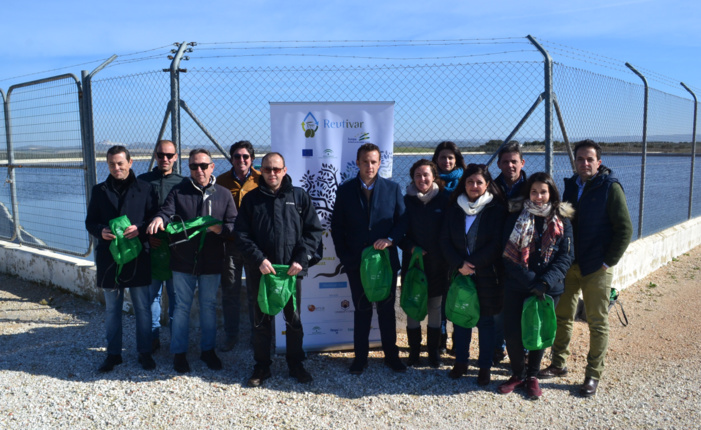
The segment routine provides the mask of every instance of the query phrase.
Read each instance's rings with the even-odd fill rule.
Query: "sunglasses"
[[[156,155],[159,159],[168,158],[166,159],[170,160],[176,155],[175,153],[171,153],[157,152]]]
[[[250,155],[246,154],[235,154],[231,157],[235,159],[239,159],[248,160],[250,157]]]
[[[269,174],[275,172],[273,173],[278,174],[282,172],[283,168],[277,167],[262,167],[261,170],[264,173]]]
[[[198,168],[203,171],[207,170],[212,163],[192,163],[188,165],[190,169],[191,170],[195,171],[199,169]]]

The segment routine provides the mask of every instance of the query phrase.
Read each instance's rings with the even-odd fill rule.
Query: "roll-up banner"
[[[293,185],[301,187],[308,192],[315,207],[323,228],[324,259],[310,269],[302,284],[301,319],[303,325],[305,350],[337,350],[353,348],[353,304],[347,278],[336,255],[329,229],[338,186],[347,180],[356,176],[358,171],[356,162],[357,150],[360,145],[369,142],[376,144],[381,150],[381,176],[388,178],[392,175],[394,116],[394,102],[293,102],[289,103],[270,103],[271,125],[271,150],[284,156],[288,173],[292,179]],[[276,334],[275,339],[277,354],[285,351],[285,322],[281,312],[275,319]],[[372,347],[379,345],[380,337],[376,313],[374,311],[370,339]]]

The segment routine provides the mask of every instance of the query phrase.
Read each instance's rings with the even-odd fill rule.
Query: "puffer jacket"
[[[456,203],[451,204],[447,211],[441,234],[441,242],[443,254],[452,273],[457,271],[466,260],[475,266],[475,272],[474,279],[479,299],[481,316],[492,316],[499,313],[503,305],[503,288],[498,277],[503,249],[501,237],[507,212],[506,207],[495,198],[479,213],[471,229],[477,227],[474,248],[468,253],[467,236],[465,232],[465,214],[461,207]]]
[[[584,277],[600,269],[604,263],[610,267],[618,263],[630,243],[633,229],[623,189],[616,177],[610,169],[601,165],[596,176],[586,182],[581,197],[577,198],[578,194],[577,175],[565,180],[565,189],[563,193],[563,201],[571,203],[576,212],[572,222],[573,226],[575,254],[575,261],[579,266]]]
[[[564,233],[557,241],[549,262],[545,263],[540,252],[540,246],[536,246],[536,251],[530,255],[528,269],[516,264],[510,260],[503,258],[504,267],[502,280],[506,291],[512,290],[528,294],[533,288],[544,289],[546,293],[554,297],[562,294],[564,290],[564,278],[574,258],[573,233],[570,219],[574,216],[574,210],[569,203],[563,202],[558,207],[558,215],[563,223]],[[509,202],[509,215],[504,227],[503,240],[504,248],[508,241],[523,207],[523,199],[516,199]],[[545,220],[543,217],[535,217],[536,228],[541,230]]]
[[[170,270],[197,275],[221,273],[222,260],[224,256],[224,239],[232,235],[237,213],[231,193],[225,188],[215,183],[213,176],[210,184],[203,188],[197,185],[189,178],[174,187],[168,195],[157,215],[163,219],[165,223],[187,221],[202,216],[209,215],[223,222],[221,234],[206,232],[203,246],[200,251],[200,242],[201,238],[198,234],[191,240],[171,246]]]
[[[258,187],[246,194],[243,199],[240,212],[235,224],[236,238],[235,244],[244,256],[246,262],[258,268],[266,258],[273,264],[291,265],[295,261],[303,267],[298,276],[306,276],[310,260],[317,250],[322,238],[322,228],[315,209],[308,194],[301,188],[292,186],[292,179],[286,174],[277,193],[273,192],[260,176]]]

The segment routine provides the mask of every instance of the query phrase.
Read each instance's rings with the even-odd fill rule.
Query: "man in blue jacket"
[[[183,176],[174,171],[174,167],[178,160],[178,156],[174,143],[169,140],[162,140],[157,143],[154,155],[158,164],[149,172],[141,174],[137,178],[150,183],[158,199],[158,208],[162,205],[172,188],[183,180]],[[168,307],[169,325],[172,329],[172,322],[175,306],[175,297],[172,278],[166,279],[157,279],[152,271],[152,280],[150,288],[150,292],[152,319],[152,341],[154,351],[160,348],[160,325],[162,288],[165,283],[168,298]],[[149,236],[149,243],[152,250],[162,247],[168,247],[168,243],[154,236]]]
[[[355,358],[350,368],[350,374],[362,374],[367,365],[372,314],[372,304],[365,295],[360,276],[361,254],[366,247],[371,246],[378,250],[389,249],[393,274],[390,294],[388,298],[376,303],[382,346],[385,355],[384,363],[396,372],[404,372],[406,367],[399,358],[396,341],[395,299],[397,278],[396,274],[400,267],[396,243],[401,243],[406,231],[406,221],[404,201],[399,185],[378,175],[380,167],[380,149],[370,142],[359,147],[357,154],[357,163],[359,170],[357,177],[346,182],[338,188],[331,224],[331,232],[337,256],[343,265],[348,278],[355,310],[354,315],[354,346]]]
[[[591,139],[576,143],[574,149],[576,174],[565,181],[563,201],[568,202],[576,208],[573,223],[575,259],[566,276],[564,291],[556,308],[557,322],[557,333],[552,349],[552,364],[538,374],[543,379],[567,375],[566,359],[570,355],[569,344],[571,339],[574,319],[580,291],[583,297],[590,334],[590,344],[584,382],[579,391],[583,397],[590,397],[596,394],[598,383],[603,373],[609,333],[608,310],[614,266],[624,254],[632,235],[632,226],[623,189],[613,172],[602,164],[600,146]]]
[[[223,365],[215,353],[216,339],[216,297],[221,275],[221,263],[224,256],[224,238],[231,237],[237,212],[231,193],[225,188],[217,184],[212,174],[214,167],[209,151],[205,149],[193,149],[189,156],[189,166],[191,177],[173,188],[156,216],[148,227],[148,233],[153,234],[163,230],[167,222],[185,222],[199,217],[210,216],[223,223],[210,226],[206,231],[171,247],[171,267],[175,292],[176,304],[172,330],[171,351],[174,355],[174,368],[179,374],[191,371],[187,358],[190,311],[196,286],[199,292],[201,335],[201,358],[211,370],[220,370]],[[205,234],[203,242],[200,234]]]

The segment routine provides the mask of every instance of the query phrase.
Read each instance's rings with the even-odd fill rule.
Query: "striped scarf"
[[[541,239],[541,256],[545,264],[549,263],[553,253],[555,245],[564,232],[563,222],[549,204],[540,207],[536,205],[529,200],[525,200],[523,208],[516,222],[504,251],[503,256],[507,259],[527,269],[528,269],[529,257],[536,247],[534,239],[535,231],[535,217],[538,216],[546,218],[546,227]]]

